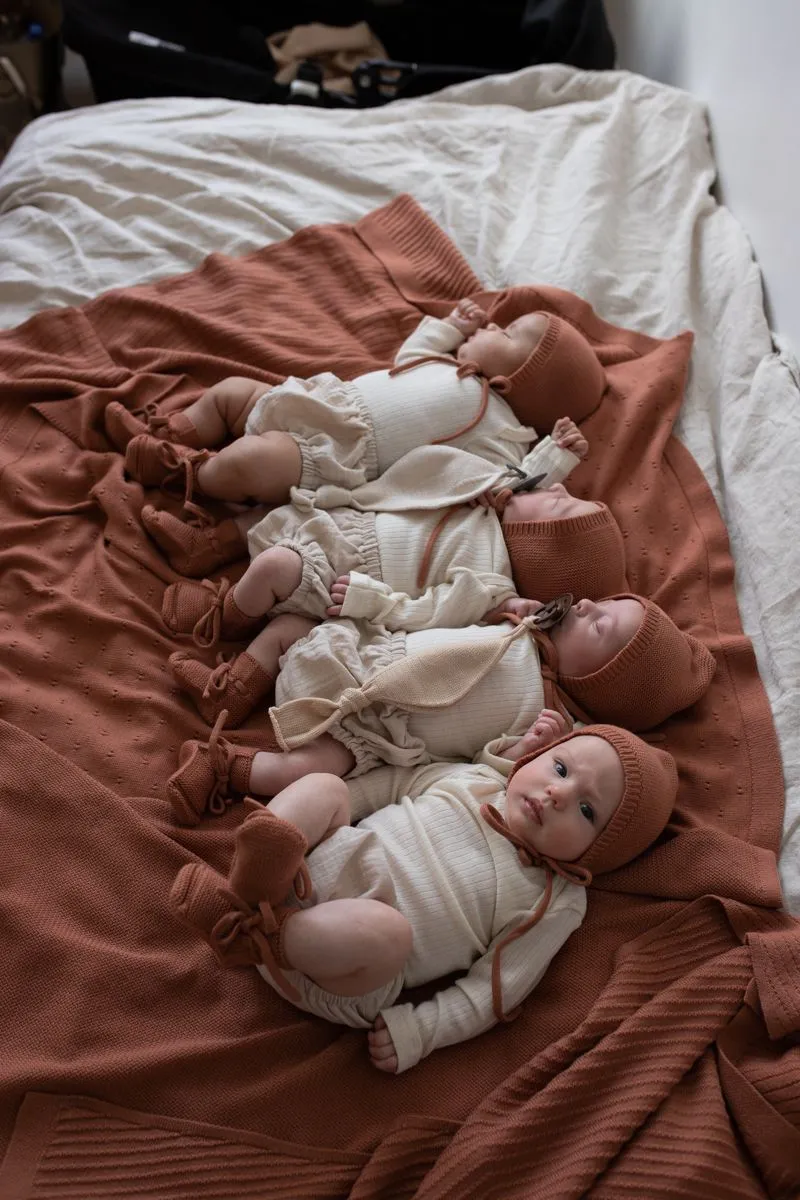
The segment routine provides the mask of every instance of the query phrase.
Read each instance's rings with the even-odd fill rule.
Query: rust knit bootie
[[[261,960],[255,942],[247,936],[246,929],[242,927],[250,914],[248,907],[230,888],[226,879],[206,864],[193,861],[181,868],[173,884],[170,894],[170,903],[185,921],[197,929],[213,948],[219,962],[225,966],[255,965]],[[236,936],[230,938],[230,933],[238,927]]]
[[[162,603],[162,619],[169,630],[174,633],[191,633],[194,644],[203,649],[215,647],[221,639],[241,640],[248,637],[263,624],[264,616],[251,617],[241,611],[235,602],[234,589],[227,578],[218,581],[204,580],[200,584],[178,583],[169,585],[165,591]]]
[[[244,652],[231,661],[221,661],[214,669],[178,650],[169,657],[169,664],[175,678],[183,690],[190,696],[199,712],[209,724],[214,724],[223,710],[227,710],[227,727],[236,728],[251,713],[256,705],[273,687],[275,681],[252,656]]]
[[[244,795],[249,789],[250,774],[256,750],[234,746],[221,735],[225,715],[223,711],[206,744],[194,739],[184,742],[179,753],[179,767],[168,780],[166,790],[176,821],[183,826],[196,826],[205,814],[222,815],[234,801],[234,794]]]
[[[180,916],[201,934],[211,947],[221,965],[231,967],[255,965],[288,1000],[296,1002],[300,998],[297,990],[284,976],[282,966],[289,965],[280,961],[283,925],[295,910],[287,908],[273,910],[268,901],[262,901],[255,907],[250,907],[228,884],[225,879],[204,863],[188,863],[180,870],[170,891],[170,903]]]
[[[202,448],[194,425],[183,411],[167,415],[161,414],[156,403],[150,403],[142,409],[131,411],[118,401],[111,401],[104,411],[104,422],[107,435],[117,449],[124,452],[128,444],[134,437],[145,434],[196,449]]]
[[[132,438],[125,449],[125,468],[128,474],[144,486],[154,487],[159,486],[183,469],[187,470],[187,499],[191,498],[190,494],[195,469],[213,456],[214,452],[206,449],[193,449],[156,438],[146,432]]]
[[[256,904],[265,899],[272,905],[281,904],[293,890],[300,901],[310,896],[312,888],[305,862],[308,845],[306,837],[298,827],[273,813],[270,809],[247,798],[244,803],[249,813],[237,830],[234,856],[229,876],[230,887],[249,904]]]
[[[218,568],[242,559],[247,553],[247,541],[233,518],[227,518],[215,525],[205,513],[198,524],[184,522],[166,511],[160,511],[149,505],[144,505],[141,514],[142,522],[147,531],[163,552],[174,570],[190,578],[202,578]]]

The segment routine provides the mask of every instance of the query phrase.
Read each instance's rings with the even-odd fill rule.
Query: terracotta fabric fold
[[[611,387],[584,427],[596,452],[574,472],[574,491],[605,500],[623,530],[630,588],[653,598],[713,651],[719,667],[706,697],[662,730],[681,771],[676,817],[658,847],[593,888],[586,922],[562,950],[514,1025],[438,1053],[401,1077],[389,1078],[370,1067],[363,1035],[308,1018],[275,995],[252,969],[221,972],[207,946],[167,908],[171,880],[195,854],[227,873],[240,812],[186,830],[175,826],[163,790],[184,739],[207,739],[208,729],[170,680],[166,658],[180,646],[159,621],[163,592],[177,577],[140,525],[141,506],[157,497],[123,476],[121,455],[104,438],[102,412],[109,400],[176,413],[220,377],[245,373],[268,382],[329,369],[344,378],[385,365],[423,312],[443,316],[463,294],[494,301],[444,234],[409,197],[400,197],[355,224],[315,227],[240,260],[214,255],[188,276],[113,292],[78,309],[51,310],[0,336],[0,781],[4,850],[0,863],[0,918],[5,937],[0,1006],[0,1147],[6,1151],[3,1198],[51,1194],[55,1177],[80,1179],[81,1196],[109,1195],[100,1147],[120,1148],[118,1187],[132,1196],[169,1196],[170,1178],[222,1181],[233,1195],[301,1196],[515,1198],[658,1196],[755,1197],[796,1195],[800,1098],[797,924],[781,914],[776,864],[783,804],[781,769],[769,706],[738,617],[728,536],[699,468],[671,434],[692,346],[688,333],[662,342],[606,323],[577,297],[552,287],[529,288],[530,308],[557,313],[589,337]],[[230,736],[238,744],[271,746],[266,714]],[[152,1174],[131,1150],[146,1143]]]

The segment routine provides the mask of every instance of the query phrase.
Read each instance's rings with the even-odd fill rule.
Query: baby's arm
[[[570,718],[555,710],[542,709],[530,728],[520,737],[515,734],[504,734],[489,741],[475,757],[473,761],[474,765],[487,766],[502,776],[507,777],[516,761],[520,758],[535,751],[545,749],[555,741],[573,730],[574,724]]]
[[[476,302],[468,298],[463,298],[445,320],[452,325],[466,338],[470,336],[487,323],[487,315]]]
[[[589,445],[588,440],[573,420],[567,417],[562,417],[556,421],[551,434],[552,439],[558,448],[569,451],[581,461],[588,455]]]
[[[568,446],[560,446],[552,436],[547,436],[536,443],[525,456],[520,466],[529,476],[544,475],[537,486],[544,489],[555,483],[563,482],[580,463],[581,457]],[[576,428],[579,438],[585,440]]]
[[[446,628],[462,627],[481,621],[489,610],[517,594],[511,578],[492,572],[479,573],[463,568],[454,568],[450,579],[427,589],[418,599],[401,592],[394,592],[385,584],[368,576],[353,572],[336,580],[331,589],[332,606],[327,610],[327,616],[366,619],[385,626],[390,631],[400,630],[410,632],[437,627]]]
[[[492,963],[499,944],[531,914],[526,911],[504,927],[492,940],[486,951],[455,984],[435,994],[433,998],[419,1005],[405,1004],[395,1005],[381,1013],[395,1052],[395,1074],[404,1071],[438,1048],[464,1041],[489,1029],[497,1023],[492,996]],[[550,907],[538,924],[501,950],[501,981],[503,1010],[508,1015],[520,1004],[539,982],[553,957],[582,921],[586,902],[583,890],[575,889],[565,905]],[[374,1038],[377,1054],[372,1060],[379,1069],[391,1070],[392,1055],[385,1055],[385,1038]]]
[[[533,724],[523,736],[506,747],[495,750],[498,755],[514,762],[525,756],[547,748],[551,744],[572,731],[573,723],[571,718],[556,710],[542,709]]]
[[[472,301],[462,300],[449,316],[444,320],[426,316],[401,346],[395,357],[395,365],[400,366],[415,359],[428,355],[452,354],[470,334],[476,331],[486,320],[486,315]]]

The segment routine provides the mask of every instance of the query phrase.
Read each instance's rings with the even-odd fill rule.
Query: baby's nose
[[[551,805],[554,809],[559,810],[564,802],[563,786],[560,782],[559,784],[552,784],[548,785],[546,794]]]

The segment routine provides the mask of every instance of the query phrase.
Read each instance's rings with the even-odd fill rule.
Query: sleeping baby
[[[165,591],[161,614],[171,632],[192,634],[198,647],[213,647],[220,638],[236,640],[252,636],[267,614],[297,613],[319,618],[341,616],[366,619],[390,629],[412,631],[431,627],[465,625],[484,620],[498,605],[524,616],[530,609],[517,603],[515,596],[547,601],[567,591],[594,599],[626,588],[623,538],[606,505],[573,497],[560,482],[516,495],[503,488],[486,507],[457,504],[443,508],[408,507],[423,502],[416,490],[403,500],[402,488],[392,487],[398,472],[393,468],[387,475],[386,502],[394,506],[388,511],[363,511],[350,508],[319,509],[311,498],[295,492],[295,503],[274,509],[250,531],[253,562],[233,587],[227,580],[171,584]],[[545,481],[568,472],[586,450],[586,441],[570,421],[558,431],[573,450],[546,438],[537,448]],[[471,456],[454,449],[445,451],[454,473],[466,479]],[[443,472],[436,475],[435,494],[443,487]],[[591,543],[592,555],[583,553]]]
[[[536,627],[538,614],[485,626],[398,633],[347,619],[316,624],[295,615],[277,616],[258,637],[270,648],[271,662],[250,660],[252,671],[220,686],[251,708],[275,686],[275,706],[268,711],[279,751],[265,751],[228,742],[221,731],[229,715],[223,707],[209,741],[188,740],[180,750],[178,769],[167,783],[167,793],[178,821],[194,825],[206,811],[222,811],[235,795],[271,796],[308,773],[321,771],[352,779],[379,767],[410,768],[436,761],[475,760],[480,754],[498,755],[510,746],[524,749],[542,709],[568,713],[583,721],[606,721],[638,731],[650,729],[698,700],[708,688],[715,669],[715,658],[699,640],[681,631],[655,603],[639,595],[618,594],[596,602],[584,599],[557,611],[548,632]],[[170,663],[184,688],[198,705],[208,693],[209,668],[174,655]]]
[[[277,504],[287,501],[294,486],[314,490],[328,483],[352,489],[378,477],[416,446],[451,443],[499,467],[521,464],[538,430],[550,430],[558,412],[579,421],[598,406],[606,388],[605,374],[588,341],[566,321],[552,314],[525,312],[503,326],[487,322],[486,314],[472,300],[463,300],[445,320],[426,316],[399,349],[393,369],[374,371],[345,383],[329,372],[304,380],[292,377],[269,389],[261,381],[235,377],[217,383],[183,412],[167,416],[151,413],[144,422],[115,401],[106,407],[106,433],[124,451],[127,473],[146,486],[159,486],[171,479],[184,478],[186,503],[190,505],[194,490],[223,501]],[[210,450],[231,438],[236,439],[215,453]]]

